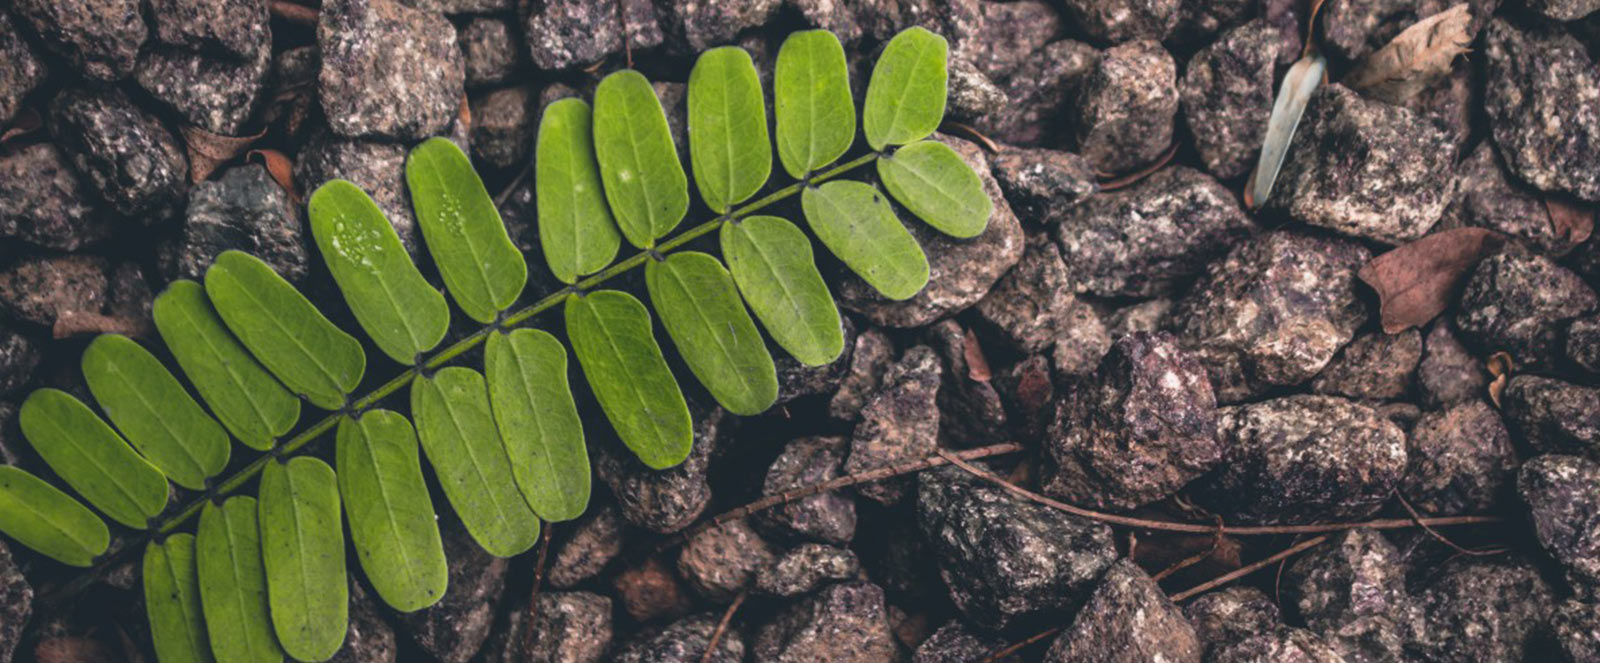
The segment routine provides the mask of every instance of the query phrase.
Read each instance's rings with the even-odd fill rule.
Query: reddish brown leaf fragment
[[[1560,243],[1567,246],[1575,246],[1589,239],[1594,230],[1595,212],[1593,207],[1582,205],[1554,197],[1546,197],[1544,202],[1549,216],[1553,233]]]
[[[245,153],[251,144],[260,139],[266,130],[253,135],[236,137],[217,134],[192,126],[186,126],[181,129],[186,144],[189,158],[191,182],[196,183],[206,180],[220,165]]]
[[[1494,378],[1488,386],[1488,392],[1492,402],[1497,408],[1501,407],[1501,396],[1508,382],[1514,366],[1511,356],[1507,352],[1502,351],[1492,354],[1486,361],[1486,369]]]
[[[1380,297],[1380,316],[1384,331],[1391,334],[1425,324],[1444,311],[1458,291],[1465,277],[1478,261],[1500,246],[1503,240],[1499,234],[1482,228],[1466,227],[1434,233],[1380,255],[1365,265],[1358,274],[1359,278],[1373,288]]]
[[[969,328],[964,335],[964,353],[968,368],[968,378],[978,382],[988,382],[992,377],[992,372],[976,334]]]
[[[250,160],[262,163],[276,182],[289,196],[292,201],[297,205],[302,202],[293,177],[293,164],[288,157],[279,151],[270,149],[251,150],[246,157]]]

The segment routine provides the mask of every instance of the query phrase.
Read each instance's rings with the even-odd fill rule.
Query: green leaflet
[[[929,280],[929,266],[922,249],[898,219],[887,201],[874,186],[855,181],[830,181],[818,187],[808,188],[802,193],[802,206],[806,219],[819,239],[853,271],[887,298],[902,300],[915,296]]]
[[[310,198],[308,208],[312,231],[323,257],[357,321],[381,350],[401,364],[411,365],[419,354],[435,347],[443,338],[449,324],[449,310],[443,296],[423,278],[394,230],[375,203],[360,188],[344,180],[331,180],[317,189]]]
[[[202,510],[195,543],[200,596],[212,651],[218,661],[229,663],[279,663],[284,654],[277,640],[269,614],[266,580],[261,551],[256,499],[246,496],[229,498],[221,507],[208,502]]]
[[[170,285],[153,303],[153,318],[162,338],[193,385],[223,425],[244,444],[258,450],[268,450],[277,438],[290,430],[299,417],[300,401],[248,354],[218,318],[199,283],[188,280],[177,280]]]
[[[432,378],[420,377],[412,384],[412,412],[423,449],[434,468],[444,492],[470,534],[490,555],[510,557],[530,549],[539,535],[539,521],[518,490],[509,459],[493,419],[484,377],[472,369],[456,366],[440,369]]]
[[[924,140],[903,147],[877,160],[877,169],[884,186],[893,197],[919,218],[944,234],[959,238],[971,238],[983,233],[993,209],[993,202],[985,191],[979,177],[952,148],[942,142]]]
[[[830,292],[814,262],[810,239],[794,224],[774,216],[753,216],[721,226],[720,235],[722,252],[734,281],[752,310],[778,344],[806,366],[820,366],[834,361],[842,352],[844,340],[840,317]]]
[[[602,290],[583,296],[569,295],[563,307],[568,335],[583,372],[603,409],[621,440],[649,467],[663,470],[686,460],[693,444],[692,422],[683,394],[669,369],[654,338],[648,311],[634,296],[616,290]]]
[[[359,384],[365,367],[365,356],[358,341],[335,326],[291,285],[260,260],[246,253],[230,250],[221,253],[205,275],[205,288],[218,314],[228,328],[250,352],[288,388],[322,409],[333,410],[344,404],[345,396]]]
[[[716,258],[704,253],[686,251],[673,254],[660,261],[648,261],[645,272],[647,289],[669,335],[690,369],[725,409],[736,414],[750,416],[763,412],[776,401],[778,388],[774,363],[757,328],[747,312],[731,277]]]
[[[332,657],[344,643],[348,622],[348,588],[339,495],[335,473],[325,462],[309,456],[299,456],[282,463],[269,462],[263,472],[259,492],[259,512],[262,555],[274,628],[281,646],[290,657],[302,661],[324,661]]]
[[[562,521],[577,518],[587,509],[590,493],[590,468],[581,421],[568,383],[566,349],[553,335],[537,329],[519,329],[506,333],[490,334],[485,352],[486,378],[494,417],[509,456],[511,468],[523,496],[538,516],[547,521]]]
[[[409,420],[393,411],[372,409],[359,419],[341,418],[336,434],[338,479],[353,543],[363,569],[382,600],[400,612],[411,612],[433,605],[443,597],[448,583],[447,564],[434,511],[422,473],[417,440]]]
[[[31,549],[70,566],[90,567],[97,556],[105,552],[109,544],[109,532],[104,522],[79,502],[48,483],[19,468],[9,465],[0,465],[0,531]]]
[[[466,155],[450,140],[439,136],[423,142],[411,151],[406,164],[406,175],[416,216],[428,249],[452,298],[469,317],[483,323],[491,322],[499,312],[515,303],[527,280],[527,266],[518,250],[512,243],[493,201]]]
[[[863,129],[869,145],[877,151],[891,145],[902,145],[925,138],[937,129],[943,118],[947,95],[947,68],[948,44],[943,37],[920,27],[912,27],[904,30],[891,39],[879,58],[870,79],[863,110]]]
[[[676,227],[686,213],[689,205],[687,177],[678,158],[662,107],[647,79],[637,71],[623,70],[606,76],[595,90],[594,127],[595,150],[604,184],[604,192],[624,236],[638,248],[652,248],[656,240]]]
[[[160,663],[209,663],[214,660],[210,647],[201,604],[195,555],[195,538],[186,532],[169,536],[164,543],[152,542],[147,546],[142,566],[144,594],[155,652]]]
[[[82,357],[81,365],[88,387],[103,410],[124,436],[144,457],[176,483],[192,490],[203,490],[207,479],[221,472],[226,466],[230,452],[228,436],[221,426],[203,411],[158,359],[133,340],[117,334],[102,334],[89,344]]]
[[[793,33],[783,42],[776,60],[774,82],[774,99],[778,153],[785,170],[796,180],[835,161],[847,151],[854,139],[856,127],[855,109],[849,85],[849,74],[843,48],[836,36],[825,30],[811,30]]]
[[[750,198],[764,185],[770,174],[772,161],[763,96],[759,76],[749,54],[742,48],[729,46],[708,50],[700,55],[691,72],[687,88],[688,132],[692,165],[699,190],[708,207],[720,214],[727,213],[731,207]]]
[[[579,277],[601,270],[616,257],[621,240],[602,188],[599,167],[595,158],[592,117],[589,105],[577,98],[565,98],[552,103],[544,110],[538,132],[535,163],[535,181],[540,242],[552,273],[564,283],[575,283]]]
[[[32,446],[55,472],[90,503],[111,518],[131,528],[145,529],[149,520],[161,512],[168,499],[168,484],[161,472],[140,456],[108,425],[78,399],[60,390],[46,388],[34,391],[20,407],[19,420],[22,431]]]

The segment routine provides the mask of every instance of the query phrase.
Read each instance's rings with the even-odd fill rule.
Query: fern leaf
[[[210,663],[214,661],[202,612],[195,554],[195,538],[187,532],[171,535],[162,543],[151,542],[147,547],[142,564],[143,589],[155,652],[160,663]]]
[[[540,242],[546,260],[553,274],[564,283],[574,284],[579,277],[601,270],[615,259],[621,239],[606,200],[594,151],[593,119],[589,105],[578,98],[565,98],[552,103],[543,112],[538,131],[535,162],[535,182]]]
[[[87,406],[66,392],[50,388],[34,391],[20,408],[19,422],[25,437],[50,467],[91,504],[113,519],[131,528],[144,530],[149,520],[161,512],[168,498],[168,485],[162,473],[131,449],[126,442]]]
[[[539,534],[539,520],[518,490],[507,452],[496,429],[483,376],[472,369],[457,366],[441,369],[433,377],[420,377],[412,384],[412,412],[422,446],[439,479],[447,497],[470,534],[486,552],[499,557],[511,557],[532,548]]]
[[[388,605],[402,612],[411,612],[433,605],[443,597],[448,583],[448,568],[434,511],[422,473],[417,437],[406,418],[389,410],[372,410],[357,419],[341,418],[336,435],[336,459],[340,491],[349,523],[351,539],[365,574],[379,595]]]
[[[223,505],[206,504],[201,514],[195,544],[200,596],[211,648],[216,660],[231,663],[279,663],[285,654],[277,640],[269,614],[266,578],[260,542],[256,499],[245,496],[229,498]]]
[[[723,407],[736,414],[752,416],[763,412],[776,401],[778,388],[775,365],[728,272],[716,258],[701,252],[677,252],[661,260],[647,263],[645,273],[647,289],[666,330],[690,369]]]
[[[921,247],[901,223],[880,191],[871,185],[853,181],[832,181],[802,192],[802,206],[806,219],[819,239],[855,273],[886,297],[897,301],[913,297],[929,281],[929,265]]]
[[[33,550],[71,566],[87,567],[93,564],[95,558],[104,553],[109,545],[109,531],[103,521],[75,499],[46,482],[19,468],[9,465],[0,465],[0,531]]]
[[[541,330],[520,329],[489,336],[485,352],[485,373],[494,417],[507,451],[518,487],[536,515],[547,521],[566,521],[583,515],[590,498],[590,468],[582,425],[567,379],[567,351],[555,337]]]
[[[510,239],[494,203],[467,156],[451,140],[435,137],[412,149],[406,164],[407,181],[418,221],[428,249],[451,296],[468,317],[483,323],[491,322],[499,312],[514,304],[524,288],[527,278],[527,264]]]
[[[299,418],[300,401],[261,366],[227,330],[207,299],[203,286],[193,281],[177,280],[154,300],[152,312],[155,323],[166,345],[202,398],[221,422],[241,443],[258,450],[268,450],[277,438],[287,433]]]
[[[776,60],[774,78],[774,108],[778,153],[785,170],[796,179],[801,179],[813,171],[832,163],[845,154],[855,137],[856,125],[855,109],[849,84],[849,72],[843,48],[837,37],[827,30],[812,30],[793,33],[782,43]]]
[[[244,252],[224,251],[205,275],[205,289],[219,316],[243,345],[288,388],[322,409],[335,410],[344,403],[346,395],[358,385],[365,370],[365,356],[358,341],[332,324],[300,293],[262,261]]]
[[[975,237],[983,232],[993,211],[993,202],[985,191],[977,174],[946,144],[930,140],[909,144],[878,160],[877,169],[884,186],[893,197],[919,218],[944,234],[959,238]]]
[[[732,277],[749,306],[778,344],[803,364],[815,367],[830,363],[842,353],[844,340],[840,316],[827,285],[815,265],[810,241],[798,227],[784,219],[771,216],[753,216],[722,226],[720,233],[721,249]]]
[[[283,463],[269,462],[262,475],[259,493],[259,520],[263,562],[274,630],[285,653],[299,661],[324,661],[332,657],[344,642],[348,623],[348,591],[339,495],[335,473],[324,461],[303,455]]]
[[[863,110],[863,129],[869,145],[876,150],[883,150],[886,146],[907,144],[926,138],[936,130],[943,118],[947,96],[947,73],[948,43],[943,37],[920,27],[911,27],[900,32],[887,44],[879,58],[870,79]]]
[[[204,490],[207,480],[224,470],[230,454],[228,435],[217,422],[204,412],[177,380],[151,353],[128,337],[106,333],[96,338],[83,353],[81,364],[86,382],[95,399],[114,425],[142,455],[174,482],[192,490]]]
[[[568,335],[581,368],[600,405],[623,443],[646,465],[657,470],[676,466],[688,457],[693,441],[692,421],[682,392],[672,375],[653,335],[650,316],[644,305],[628,293],[604,289],[584,296],[570,295],[563,304]]]
[[[767,127],[765,107],[759,76],[748,52],[741,48],[729,46],[711,49],[700,55],[691,71],[687,88],[688,134],[691,159],[698,188],[707,206],[720,215],[727,213],[732,206],[749,199],[764,185],[770,175],[772,157]]]
[[[380,349],[400,364],[413,365],[419,354],[433,348],[443,339],[449,324],[449,310],[443,296],[424,279],[380,209],[360,188],[344,180],[331,180],[313,192],[308,205],[312,231],[326,264],[356,319]]]
[[[686,214],[689,203],[687,177],[680,162],[660,103],[646,78],[637,71],[624,70],[608,75],[597,87],[594,98],[594,132],[595,150],[603,181],[605,194],[624,237],[638,248],[653,248],[655,241],[675,228]]]

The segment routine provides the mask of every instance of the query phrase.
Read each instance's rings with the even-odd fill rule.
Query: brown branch
[[[1219,549],[1223,540],[1222,525],[1220,516],[1217,520],[1217,528],[1214,533],[1209,548],[1181,560],[1152,575],[1152,580],[1159,582],[1184,569],[1204,561]]]
[[[1461,554],[1472,556],[1489,556],[1501,554],[1508,550],[1503,547],[1495,547],[1480,549],[1469,549],[1462,546],[1440,533],[1428,524],[1404,497],[1397,493],[1395,497],[1411,518],[1415,522],[1431,537],[1453,549]]]
[[[1218,577],[1184,591],[1169,596],[1171,602],[1178,603],[1187,599],[1238,579],[1318,545],[1328,540],[1328,535],[1322,535],[1302,542],[1264,559]]]
[[[1003,150],[996,142],[973,126],[953,120],[946,120],[941,128],[944,133],[950,133],[947,129],[961,132],[978,142],[992,154],[1001,152]]]
[[[269,9],[271,15],[286,21],[312,27],[318,26],[319,18],[318,10],[286,0],[270,0]]]
[[[1153,161],[1138,169],[1119,176],[1115,176],[1100,183],[1100,192],[1107,192],[1125,188],[1138,182],[1164,167],[1172,160],[1176,153],[1178,144],[1175,140],[1166,150]]]
[[[710,638],[706,649],[699,661],[703,663],[710,663],[720,641],[727,629],[735,613],[748,596],[748,590],[742,590],[735,598],[725,611],[722,617]]]
[[[523,651],[526,656],[532,656],[536,637],[536,619],[538,615],[538,598],[544,575],[546,560],[550,545],[553,523],[546,522],[542,532],[538,550],[536,557],[533,581],[529,596],[524,626],[523,643]]]
[[[997,663],[1003,659],[1035,643],[1057,634],[1062,631],[1062,627],[1052,627],[1019,642],[994,651],[984,658],[980,663]]]

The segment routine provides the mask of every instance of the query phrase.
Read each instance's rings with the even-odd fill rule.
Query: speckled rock
[[[479,163],[495,168],[511,168],[521,166],[530,161],[538,125],[537,92],[532,86],[524,85],[493,90],[472,98],[470,104],[473,120],[471,129],[473,154]]]
[[[718,603],[730,601],[740,592],[752,584],[759,571],[772,565],[776,559],[776,553],[752,528],[747,520],[737,519],[692,535],[680,549],[677,566],[679,573],[693,589],[706,599]]]
[[[1110,342],[1096,313],[1090,305],[1074,296],[1075,288],[1059,249],[1052,241],[1030,241],[1020,262],[1002,278],[975,309],[985,329],[991,330],[1011,349],[1027,354],[1047,351],[1062,338],[1079,332],[1085,327],[1098,327],[1097,337],[1105,339],[1099,348],[1102,355]]]
[[[1205,505],[1232,521],[1268,524],[1325,522],[1357,519],[1372,515],[1388,500],[1403,476],[1407,462],[1405,432],[1369,407],[1333,396],[1295,395],[1219,410],[1219,435],[1225,451],[1220,470],[1200,483],[1200,495]]]
[[[1007,408],[1013,427],[1020,439],[1043,439],[1046,429],[1054,414],[1055,385],[1050,359],[1043,355],[1032,355],[1021,359],[1003,369],[993,378]]]
[[[1157,41],[1141,40],[1110,48],[1101,55],[1084,81],[1072,113],[1078,151],[1099,171],[1115,173],[1133,170],[1157,159],[1172,143],[1174,120],[1179,106],[1175,61]]]
[[[1049,223],[1059,220],[1059,215],[1081,203],[1100,190],[1093,167],[1086,159],[1074,153],[1044,148],[1010,148],[991,157],[992,172],[1014,212],[1023,223]]]
[[[953,602],[971,624],[996,631],[1022,619],[1081,606],[1117,555],[1109,527],[1021,499],[992,484],[952,467],[920,473],[916,519]]]
[[[1192,281],[1211,262],[1252,232],[1254,225],[1239,207],[1232,193],[1211,177],[1182,165],[1161,170],[1127,189],[1097,195],[1062,215],[1054,233],[1075,289],[1104,297],[1127,296],[1147,297],[1171,294],[1175,289]]]
[[[114,81],[128,76],[134,68],[139,51],[148,36],[148,30],[141,16],[141,3],[137,0],[15,0],[10,4],[17,16],[28,24],[48,49],[61,56],[86,77],[101,81]]]
[[[936,400],[940,415],[939,440],[941,446],[960,448],[984,445],[1005,438],[1009,432],[1008,418],[1001,397],[992,382],[992,369],[988,363],[984,344],[977,334],[954,320],[944,320],[924,329],[923,338],[935,349],[941,360],[942,377]]]
[[[219,179],[198,184],[191,194],[181,239],[163,251],[161,265],[170,278],[200,279],[219,253],[230,249],[246,251],[262,259],[281,276],[296,284],[303,284],[310,271],[310,256],[296,209],[284,191],[261,164],[248,163],[226,170]]]
[[[458,113],[464,90],[463,55],[457,45],[455,28],[441,15],[407,7],[392,0],[324,0],[318,32],[322,63],[319,78],[319,99],[331,129],[346,137],[377,137],[406,141],[418,140],[444,131]]]
[[[746,645],[738,629],[728,629],[718,641],[716,649],[708,659],[704,657],[720,618],[720,613],[705,613],[681,619],[664,628],[646,630],[618,648],[610,659],[611,663],[741,663],[745,661]]]
[[[1105,323],[1110,334],[1114,337],[1118,337],[1137,332],[1151,332],[1165,330],[1171,327],[1170,315],[1175,304],[1172,298],[1157,298],[1135,303],[1116,309],[1105,316]]]
[[[615,506],[609,504],[593,508],[575,523],[567,527],[571,532],[569,538],[553,547],[551,553],[551,564],[546,576],[552,586],[562,589],[568,589],[596,575],[620,553],[625,541],[623,519]]]
[[[1212,42],[1218,33],[1247,19],[1256,6],[1266,4],[1253,0],[1180,0],[1177,24],[1166,42],[1181,46],[1197,46]]]
[[[775,344],[769,344],[768,349],[773,357],[779,389],[776,405],[782,405],[807,396],[828,395],[837,396],[841,390],[841,384],[849,372],[852,364],[852,354],[857,342],[856,324],[849,316],[841,316],[841,322],[844,351],[830,362],[819,366],[809,366],[801,362]]]
[[[1412,328],[1397,334],[1374,332],[1358,337],[1343,349],[1312,382],[1311,387],[1314,393],[1341,396],[1357,400],[1377,401],[1401,399],[1409,393],[1422,355],[1422,340],[1419,332]]]
[[[1517,455],[1498,412],[1481,400],[1467,400],[1446,409],[1425,414],[1411,429],[1407,446],[1408,466],[1406,475],[1399,488],[1401,494],[1419,512],[1432,515],[1459,515],[1485,512],[1495,505],[1513,479],[1518,463]]]
[[[1365,98],[1336,83],[1320,89],[1312,99],[1293,139],[1289,155],[1264,208],[1285,213],[1294,219],[1356,237],[1396,244],[1420,238],[1438,221],[1450,199],[1450,178],[1442,175],[1451,171],[1454,161],[1454,145],[1443,131],[1408,110]]]
[[[869,327],[861,332],[854,341],[848,370],[841,378],[829,403],[829,415],[835,418],[848,421],[855,420],[870,397],[878,391],[884,374],[893,363],[895,351],[894,344],[882,330],[875,327]]]
[[[1481,142],[1465,160],[1457,166],[1453,200],[1440,223],[1440,229],[1464,226],[1483,227],[1520,238],[1547,255],[1563,255],[1575,246],[1568,238],[1556,236],[1545,203],[1538,192],[1510,179],[1503,169],[1503,163],[1491,140]]]
[[[1600,297],[1576,274],[1548,258],[1511,244],[1500,252],[1481,261],[1472,272],[1462,293],[1455,321],[1459,331],[1487,354],[1496,351],[1508,351],[1518,369],[1551,368],[1562,354],[1561,335],[1569,321],[1600,308]]]
[[[997,112],[974,119],[975,126],[997,140],[1016,145],[1062,147],[1065,142],[1060,123],[1100,53],[1089,44],[1069,39],[1064,39],[1049,44],[1026,60],[1004,81],[999,81],[1009,103]]]
[[[441,519],[441,533],[448,565],[448,588],[443,599],[431,607],[397,616],[399,623],[408,632],[415,643],[442,663],[465,663],[477,653],[489,635],[504,588],[509,561],[491,555],[481,549],[458,521],[451,517]]]
[[[1277,387],[1301,384],[1316,375],[1353,336],[1367,317],[1367,305],[1356,295],[1355,272],[1372,257],[1369,250],[1355,243],[1323,236],[1279,231],[1247,240],[1207,268],[1207,274],[1179,302],[1172,315],[1178,337],[1209,369],[1219,402],[1237,402]]]
[[[1600,373],[1600,316],[1590,316],[1574,320],[1569,326],[1566,341],[1566,356],[1569,361],[1583,370],[1592,373]]]
[[[1147,574],[1131,561],[1121,560],[1111,566],[1072,623],[1054,642],[1043,658],[1044,663],[1137,663],[1151,661],[1178,663],[1197,663],[1201,661],[1202,647],[1193,626]]]
[[[618,0],[580,0],[569,2],[542,0],[521,0],[518,4],[524,21],[523,25],[533,61],[540,69],[563,69],[587,65],[600,60],[623,47],[623,27],[616,21]]]
[[[815,591],[826,583],[843,581],[859,576],[861,565],[855,553],[849,549],[814,543],[805,543],[785,552],[772,563],[760,570],[755,579],[754,590],[763,594],[780,597],[793,597]]]
[[[1230,30],[1215,42],[1195,54],[1188,64],[1178,88],[1185,121],[1201,159],[1208,172],[1219,178],[1229,179],[1245,175],[1253,167],[1263,140],[1275,93],[1272,82],[1279,47],[1282,42],[1280,31],[1262,17]]]
[[[117,89],[106,87],[95,89],[80,87],[61,92],[51,103],[49,128],[56,144],[94,191],[119,213],[143,219],[147,224],[168,218],[181,207],[187,186],[188,164],[182,143],[159,119],[137,107],[128,96]]]
[[[854,499],[847,493],[833,491],[802,498],[762,512],[756,518],[758,528],[782,538],[802,538],[842,544],[848,543],[854,536],[857,519]],[[840,477],[849,442],[843,437],[818,436],[801,438],[788,442],[769,468],[763,483],[762,496],[771,496]]]
[[[1045,441],[1045,460],[1040,487],[1048,494],[1094,508],[1128,510],[1169,497],[1192,480],[1212,469],[1222,458],[1223,450],[1218,440],[1216,403],[1205,369],[1182,349],[1168,333],[1139,333],[1119,338],[1088,383],[1079,386],[1060,402]]]
[[[44,81],[48,73],[47,65],[33,50],[19,32],[13,20],[8,14],[0,15],[0,58],[9,64],[0,72],[0,127],[9,123],[21,109],[23,100]]]
[[[1493,136],[1513,174],[1541,190],[1566,192],[1591,201],[1600,200],[1600,140],[1600,70],[1580,42],[1557,27],[1519,28],[1501,18],[1490,23],[1485,36],[1488,84],[1484,96]]]
[[[1433,12],[1422,9],[1420,0],[1329,0],[1319,13],[1319,40],[1328,52],[1346,60],[1353,61],[1381,48],[1406,27]]]
[[[41,352],[37,345],[27,337],[8,327],[0,326],[0,396],[11,394],[28,382],[41,358]]]
[[[936,397],[941,384],[941,365],[937,355],[929,346],[919,345],[906,351],[884,376],[882,388],[867,401],[861,412],[861,418],[852,435],[849,454],[843,466],[843,472],[849,475],[928,457],[936,449],[940,426],[940,412],[936,405]],[[903,497],[911,480],[905,477],[895,478],[856,486],[857,493],[885,504],[897,502]]]
[[[1347,663],[1334,649],[1310,631],[1283,626],[1276,626],[1265,631],[1215,648],[1208,659],[1208,663]]]
[[[484,651],[483,663],[600,663],[613,640],[612,602],[609,598],[588,592],[541,592],[537,598],[538,603],[530,649],[526,645],[527,602],[508,612],[506,626],[494,635]]]
[[[1423,404],[1431,408],[1436,408],[1485,397],[1488,381],[1483,362],[1472,354],[1458,339],[1448,319],[1441,319],[1434,322],[1425,339],[1423,353],[1417,372],[1417,381]]]
[[[1350,663],[1361,663],[1404,660],[1404,645],[1421,627],[1422,613],[1405,588],[1405,567],[1397,550],[1378,531],[1362,528],[1335,534],[1328,543],[1313,549],[1287,567],[1282,580],[1286,598],[1313,632],[1317,633]]]
[[[348,628],[344,644],[328,663],[395,663],[398,651],[394,630],[384,618],[377,603],[360,582],[352,577],[349,586],[350,603]]]
[[[883,589],[866,581],[830,585],[812,596],[792,605],[759,630],[752,652],[754,659],[768,663],[807,663],[826,660],[832,663],[893,663],[898,660],[895,642],[886,617]]]
[[[1554,638],[1566,663],[1590,663],[1600,660],[1600,605],[1570,600],[1563,603],[1555,609],[1550,620]]]
[[[192,51],[207,52],[240,60],[250,60],[258,57],[261,51],[270,50],[270,32],[268,4],[265,0],[150,0],[150,12],[155,36],[163,43]]]
[[[17,646],[21,640],[23,631],[29,621],[32,611],[33,590],[16,565],[5,543],[0,541],[0,617],[5,617],[0,622],[0,663],[9,663]]]
[[[977,32],[962,43],[961,54],[986,76],[1000,81],[1009,76],[1028,59],[1062,32],[1062,17],[1051,3],[1041,0],[1020,0],[1016,2],[994,3],[980,3],[981,20],[977,24]]]
[[[156,47],[146,51],[134,73],[135,81],[152,96],[172,108],[188,122],[212,133],[234,136],[246,133],[245,128],[257,107],[262,86],[271,64],[271,51],[263,46],[251,60],[235,61],[168,47]]]
[[[998,279],[1021,259],[1024,239],[1020,224],[1003,197],[996,181],[990,174],[988,162],[981,149],[973,143],[936,134],[934,138],[950,145],[979,176],[994,205],[986,230],[976,238],[960,240],[946,236],[917,221],[906,219],[908,229],[924,250],[930,266],[930,281],[917,295],[902,301],[890,301],[853,274],[843,277],[835,292],[842,306],[860,314],[876,325],[890,327],[916,327],[959,312],[979,302]]]
[[[947,87],[948,93],[946,112],[947,118],[967,122],[998,112],[1008,104],[1005,92],[983,72],[966,60],[954,60],[949,63]]]
[[[656,6],[668,33],[683,38],[691,52],[698,53],[713,47],[732,42],[741,30],[764,24],[776,12],[782,0],[722,0],[718,1],[692,0],[677,2],[657,1]]]
[[[110,306],[109,296],[111,264],[103,258],[86,255],[67,255],[55,257],[42,256],[24,259],[0,273],[0,308],[13,317],[48,327],[63,317],[85,314],[100,314]]]
[[[620,569],[610,580],[613,594],[626,614],[636,621],[645,622],[682,617],[691,610],[693,597],[674,572],[670,564],[658,556],[648,558]]]
[[[407,152],[405,145],[373,140],[343,138],[327,131],[320,131],[310,138],[295,163],[295,180],[302,183],[318,183],[337,178],[349,180],[368,193],[394,228],[407,250],[415,254],[420,239],[405,182],[404,165]]]
[[[917,647],[912,657],[912,663],[970,663],[984,660],[990,654],[1009,645],[1005,639],[971,631],[958,620],[952,620],[939,628]],[[993,663],[1018,663],[1019,659],[1014,655],[1009,655]]]
[[[51,143],[41,142],[16,148],[0,155],[0,237],[14,237],[39,246],[64,251],[72,251],[105,238],[112,233],[117,219],[97,208],[78,174],[69,166],[60,151]]]
[[[1584,457],[1550,454],[1528,461],[1518,474],[1517,489],[1530,510],[1535,533],[1547,552],[1565,567],[1568,579],[1580,595],[1592,600],[1600,586],[1600,464]]]
[[[1281,615],[1277,603],[1258,588],[1245,585],[1234,585],[1198,596],[1185,606],[1184,613],[1193,625],[1197,637],[1202,646],[1208,650],[1231,644],[1274,629],[1281,624]]]
[[[1531,9],[1549,18],[1561,21],[1571,21],[1583,18],[1588,15],[1600,10],[1600,3],[1595,0],[1528,0],[1525,4]]]
[[[632,524],[657,533],[672,533],[687,527],[704,511],[711,498],[711,489],[707,481],[707,472],[712,454],[720,441],[724,412],[719,406],[708,410],[691,406],[694,424],[693,448],[687,460],[675,467],[665,470],[654,470],[645,465],[631,452],[614,439],[596,448],[596,475],[609,486],[616,497],[623,517]]]
[[[428,11],[443,13],[449,15],[474,14],[494,14],[510,12],[515,7],[515,0],[400,0],[403,4]]]
[[[1119,43],[1135,39],[1162,40],[1173,30],[1178,21],[1180,0],[1064,0],[1064,5],[1068,16],[1080,29],[1099,42]]]
[[[1513,663],[1526,660],[1523,654],[1531,640],[1537,637],[1553,608],[1553,591],[1531,564],[1516,558],[1457,557],[1444,563],[1417,591],[1416,595],[1426,614],[1426,625],[1419,639],[1412,645],[1415,655],[1427,663]]]
[[[523,64],[525,50],[523,41],[507,19],[481,16],[472,18],[461,30],[459,37],[464,61],[465,83],[468,87],[476,87],[505,82],[520,71]]]

